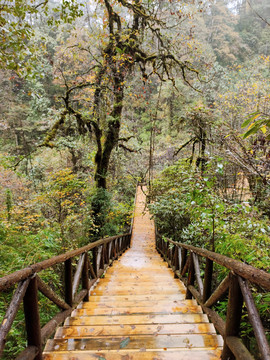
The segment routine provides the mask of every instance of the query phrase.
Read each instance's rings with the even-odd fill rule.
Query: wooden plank
[[[168,302],[173,301],[180,301],[184,299],[185,291],[181,292],[177,294],[144,294],[138,295],[134,294],[132,297],[124,295],[102,296],[91,296],[89,299],[90,304],[93,302],[99,302],[102,304],[108,302],[127,302],[148,301],[152,301],[156,302],[169,300],[168,301]]]
[[[154,315],[150,314],[146,314],[142,315],[131,315],[99,316],[95,316],[87,317],[89,316],[73,317],[67,318],[64,325],[96,325],[119,324],[129,324],[133,325],[140,324],[162,324],[166,323],[170,324],[179,323],[201,323],[210,322],[205,314],[168,314],[165,315],[163,314]]]
[[[145,313],[146,314],[166,314],[189,313],[202,313],[201,307],[196,304],[192,301],[185,304],[185,303],[178,305],[175,304],[171,306],[167,305],[168,304],[163,305],[157,304],[149,306],[142,306],[138,305],[133,307],[122,307],[118,308],[110,307],[99,307],[91,308],[92,307],[76,309],[72,312],[72,316],[83,316],[102,315],[106,315],[141,314]]]
[[[145,300],[137,301],[130,298],[131,299],[125,301],[113,300],[112,298],[111,302],[85,302],[80,304],[77,308],[79,309],[83,308],[84,309],[108,308],[112,309],[113,308],[117,309],[118,308],[124,307],[128,308],[138,306],[138,305],[142,307],[149,307],[153,308],[153,301]],[[169,306],[181,306],[184,304],[197,305],[197,302],[194,300],[185,300],[183,296],[181,300],[170,300],[166,301],[165,299],[157,301],[154,303],[156,304],[164,306],[168,305]],[[149,312],[151,312],[151,309],[149,309]]]
[[[137,278],[137,279],[126,276],[127,277],[117,278],[118,277],[113,278],[109,278],[105,277],[105,278],[100,280],[98,283],[103,285],[105,286],[111,283],[111,282],[115,282],[117,281],[118,286],[122,286],[128,282],[129,285],[134,286],[141,286],[142,284],[146,286],[151,285],[149,284],[153,285],[153,277],[143,277]],[[172,279],[171,274],[167,276],[160,279],[159,278],[158,284],[161,285],[170,285],[168,286],[174,285],[181,288],[184,288],[184,284],[178,280],[174,279]]]
[[[146,283],[142,282],[137,284],[132,284],[128,283],[119,285],[121,286],[116,286],[116,285],[113,281],[112,283],[107,285],[105,284],[103,285],[102,283],[97,285],[93,290],[100,291],[111,291],[113,292],[117,290],[118,291],[124,291],[132,289],[135,293],[138,290],[143,290],[146,295],[149,290],[156,290],[159,294],[159,290],[168,290],[172,291],[173,290],[177,294],[179,290],[183,290],[184,288],[181,284],[181,286],[172,285],[164,283],[165,284],[156,284]]]
[[[166,335],[175,334],[215,334],[215,329],[213,325],[209,323],[193,324],[189,323],[187,324],[155,324],[123,325],[113,325],[91,326],[66,326],[59,328],[56,333],[55,338],[59,339],[70,338],[76,338],[108,336],[122,336],[147,335],[168,334]]]
[[[216,348],[223,345],[223,341],[221,335],[211,335],[205,334],[201,335],[193,334],[183,335],[168,335],[146,336],[121,337],[119,338],[115,337],[111,338],[96,338],[74,339],[60,339],[48,340],[44,352],[53,351],[60,351],[97,350],[101,349],[108,350],[118,350],[122,348],[129,349],[140,349],[144,348],[148,349],[181,348]]]
[[[91,289],[90,295],[99,295],[97,296],[106,295],[104,296],[113,295],[127,295],[131,296],[135,294],[158,294],[160,293],[173,294],[177,295],[179,290],[171,287],[163,286],[152,287],[150,288],[144,287],[140,288],[130,287],[126,286],[128,287],[118,288],[117,287],[108,289],[104,288],[98,288],[98,287],[92,290]]]
[[[104,280],[112,281],[113,280],[117,280],[120,282],[125,281],[128,279],[133,282],[138,281],[143,281],[141,280],[148,281],[153,281],[153,280],[157,274],[154,272],[149,272],[149,271],[142,273],[144,272],[131,272],[127,274],[119,272],[118,271],[118,275],[114,274],[109,274],[111,273],[106,272]],[[159,282],[163,282],[167,280],[171,280],[171,278],[173,274],[173,272],[169,272],[165,271],[167,272],[159,272],[158,277],[159,275]],[[177,280],[178,282],[181,280]]]
[[[76,352],[72,351],[67,354],[65,353],[56,352],[48,353],[44,354],[43,360],[96,360],[100,359],[109,360],[154,360],[192,360],[220,360],[221,349],[210,350],[184,349],[180,351],[170,351],[166,350],[158,351],[147,351],[143,348],[138,351],[134,351],[120,350],[114,352],[112,351],[104,351],[88,352],[90,351]]]

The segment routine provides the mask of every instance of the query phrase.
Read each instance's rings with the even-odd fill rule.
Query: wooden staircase
[[[90,302],[81,303],[66,321],[63,327],[58,328],[54,338],[47,342],[43,355],[43,360],[132,360],[157,360],[161,359],[180,360],[192,359],[193,360],[220,359],[221,350],[223,343],[222,337],[217,335],[213,326],[195,300],[185,300],[185,287],[180,281],[175,279],[172,270],[167,267],[165,263],[155,249],[155,238],[154,225],[147,210],[145,210],[145,196],[142,190],[138,187],[131,247],[107,271],[105,277],[99,280],[91,290]]]

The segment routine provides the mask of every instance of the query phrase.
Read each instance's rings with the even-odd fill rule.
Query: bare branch
[[[247,0],[247,2],[249,5],[252,11],[264,22],[269,26],[270,26],[270,23],[264,18],[254,9],[249,0]]]
[[[139,152],[137,150],[133,149],[130,148],[122,144],[119,144],[118,146],[131,153],[136,152],[134,153]]]
[[[178,154],[179,152],[193,141],[197,139],[197,137],[194,137],[192,138],[182,145],[181,146],[178,150],[174,152],[173,156],[179,155]]]

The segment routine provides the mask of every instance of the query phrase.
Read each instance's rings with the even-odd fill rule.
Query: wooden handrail
[[[172,244],[180,248],[185,248],[183,249],[189,250],[196,254],[213,261],[218,264],[223,266],[237,274],[253,283],[258,285],[262,287],[266,290],[270,291],[270,273],[264,272],[266,271],[261,270],[237,260],[228,257],[205,249],[173,241],[168,238],[167,242]]]
[[[35,264],[6,276],[0,278],[0,291],[5,291],[15,284],[19,283],[18,287],[14,294],[0,327],[0,357],[3,352],[7,335],[10,330],[21,303],[23,300],[28,347],[17,357],[17,360],[27,359],[42,360],[42,345],[45,341],[65,319],[77,305],[82,300],[87,301],[89,297],[89,289],[105,271],[108,266],[112,264],[113,260],[118,258],[130,245],[131,233],[124,234],[103,239],[97,241],[75,250],[70,251],[52,258]],[[37,274],[41,271],[52,267],[59,263],[64,263],[65,293],[65,300],[61,299]],[[62,310],[57,314],[41,329],[40,322],[38,303],[38,291],[40,291]],[[80,256],[74,278],[73,277],[73,271],[72,258]],[[81,280],[82,290],[76,294]],[[88,254],[89,250],[91,253],[92,265]]]
[[[31,265],[28,267],[17,271],[13,273],[0,278],[0,291],[6,290],[13,285],[41,271],[72,258],[81,254],[87,251],[89,251],[101,245],[109,243],[114,240],[126,236],[130,236],[130,232],[122,235],[110,237],[103,239],[97,241],[75,250],[70,251],[35,264]]]
[[[239,261],[217,253],[193,246],[173,241],[169,239],[164,240],[156,231],[156,247],[158,251],[168,263],[173,270],[176,277],[180,278],[187,286],[186,299],[195,298],[213,323],[217,330],[224,337],[224,346],[221,359],[225,360],[229,359],[246,360],[254,360],[254,358],[247,349],[238,335],[240,327],[243,302],[244,301],[247,309],[251,324],[253,328],[260,352],[263,360],[270,360],[270,349],[261,320],[255,306],[250,289],[247,282],[248,281],[270,291],[270,274],[264,271]],[[213,271],[213,263],[221,265],[231,271],[219,285],[212,293]],[[211,307],[226,294],[227,290],[229,291],[228,300],[226,322]],[[203,283],[200,274],[200,265],[198,256],[206,259],[206,263],[204,271],[204,281]]]

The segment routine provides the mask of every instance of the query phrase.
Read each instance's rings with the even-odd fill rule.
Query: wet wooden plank
[[[184,303],[178,305],[176,304],[171,305],[167,304],[152,304],[149,306],[140,306],[139,302],[138,305],[133,307],[117,307],[119,308],[111,307],[101,307],[97,306],[92,308],[91,307],[76,309],[72,312],[71,316],[84,316],[101,315],[105,315],[140,314],[163,314],[192,313],[190,314],[197,313],[202,313],[201,307],[194,303],[194,300],[186,304]]]
[[[132,278],[127,276],[120,278],[114,277],[116,278],[108,277],[107,276],[103,279],[102,279],[95,284],[99,285],[106,286],[110,284],[112,282],[117,281],[118,286],[123,286],[127,284],[134,286],[142,286],[140,285],[146,286],[153,285],[153,278],[151,277],[146,277],[146,276],[139,278]],[[175,286],[178,288],[184,288],[184,286],[180,281],[176,279],[172,279],[171,274],[167,276],[159,279],[158,284],[161,285]]]
[[[108,350],[118,350],[122,348],[129,349],[140,349],[144,348],[154,350],[158,349],[171,348],[177,349],[178,348],[211,348],[215,349],[223,344],[222,337],[219,335],[211,335],[205,334],[201,335],[195,334],[185,334],[183,335],[168,335],[146,336],[119,337],[105,338],[94,338],[72,339],[59,339],[49,340],[46,345],[45,352],[54,351],[62,351],[97,350],[101,349]]]
[[[113,295],[127,295],[131,296],[135,294],[154,294],[165,293],[170,295],[173,294],[178,294],[177,290],[169,287],[159,287],[155,288],[155,287],[147,289],[143,288],[138,288],[136,289],[133,287],[128,288],[124,289],[119,288],[103,289],[95,289],[90,292],[90,296],[93,295],[99,295],[97,296],[106,295],[104,296]]]
[[[70,338],[98,337],[103,336],[122,336],[147,335],[168,334],[166,335],[175,334],[215,334],[215,329],[213,324],[208,323],[196,324],[192,324],[156,324],[123,325],[114,325],[92,326],[66,326],[58,328],[56,333],[55,338],[59,339]]]
[[[171,307],[187,305],[197,305],[197,302],[194,300],[185,300],[184,297],[180,300],[160,300],[157,302],[150,301],[148,300],[143,300],[137,301],[132,299],[132,298],[128,300],[113,300],[113,299],[109,302],[83,302],[76,308],[81,309],[81,308],[85,309],[108,308],[119,308],[124,307],[128,308],[137,306],[144,307],[149,307],[153,308],[153,304],[158,304],[158,306],[166,306]],[[151,308],[147,311],[151,312]]]
[[[159,289],[167,289],[174,290],[176,294],[180,289],[180,291],[184,289],[183,285],[180,283],[167,282],[159,283],[156,284],[152,282],[145,282],[141,281],[135,282],[130,282],[127,280],[126,282],[120,283],[117,287],[118,290],[123,290],[123,291],[131,289],[137,290],[138,288],[142,290],[146,293],[147,293],[149,289],[156,289],[158,293]],[[96,285],[95,290],[104,290],[108,291],[112,290],[116,290],[115,281],[110,281],[112,282],[100,282]]]
[[[151,301],[156,303],[161,301],[165,301],[168,300],[168,302],[173,301],[180,301],[184,299],[185,299],[185,292],[180,292],[182,293],[174,294],[144,294],[138,295],[134,294],[132,297],[124,295],[104,296],[91,296],[89,299],[90,307],[92,302],[100,302],[101,304],[109,302],[124,302],[128,303],[131,302]]]
[[[73,351],[69,353],[53,352],[49,354],[48,353],[44,355],[43,360],[192,360],[220,360],[221,350],[218,348],[214,350],[209,350],[193,349],[176,351],[174,350],[170,351],[166,350],[158,351],[145,351],[145,349],[141,349],[141,351],[131,351],[121,350],[116,352],[112,351],[106,352],[107,351],[87,352],[73,352]]]
[[[189,314],[159,315],[146,314],[142,315],[125,315],[103,316],[91,316],[71,317],[65,320],[65,325],[95,325],[118,324],[129,324],[133,325],[140,324],[161,324],[168,323],[166,324],[197,323],[204,323],[209,322],[208,317],[204,314]]]

